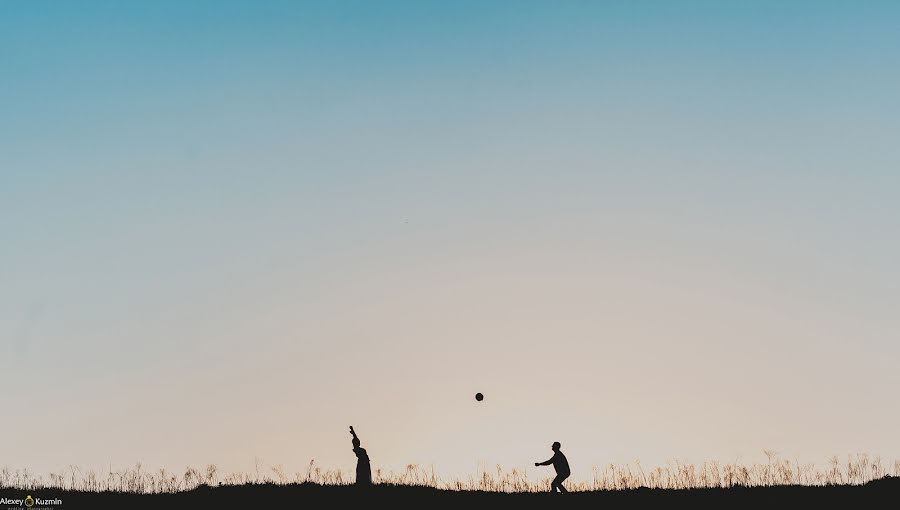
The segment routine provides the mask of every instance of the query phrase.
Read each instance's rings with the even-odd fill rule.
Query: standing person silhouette
[[[370,459],[365,449],[360,447],[361,443],[352,426],[350,426],[350,432],[353,436],[352,443],[354,452],[358,459],[356,470],[356,486],[368,486],[372,485]]]
[[[561,493],[568,493],[567,489],[561,483],[570,476],[570,468],[567,459],[560,449],[561,445],[559,442],[554,442],[551,447],[555,454],[548,460],[544,462],[535,463],[535,467],[540,466],[553,465],[557,474],[550,486],[550,492],[556,492],[557,490]]]

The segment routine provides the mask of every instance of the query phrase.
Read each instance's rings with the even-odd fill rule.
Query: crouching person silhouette
[[[560,449],[561,446],[559,442],[554,442],[551,447],[555,454],[548,460],[544,462],[535,463],[535,466],[540,466],[553,465],[557,474],[550,486],[550,492],[568,493],[567,489],[561,483],[570,476],[570,468],[567,459]]]
[[[350,426],[350,432],[352,435],[353,439],[352,439],[353,451],[357,457],[358,461],[356,469],[356,486],[368,486],[372,485],[370,459],[365,449],[361,447],[361,443],[352,426]]]

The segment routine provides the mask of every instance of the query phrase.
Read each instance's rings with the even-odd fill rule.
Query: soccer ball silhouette
[[[480,393],[476,393],[475,398],[479,402],[483,400],[484,397],[482,393],[478,392]]]

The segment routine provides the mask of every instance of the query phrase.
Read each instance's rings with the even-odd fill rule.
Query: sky
[[[376,468],[399,470],[413,462],[449,475],[474,474],[478,466],[529,467],[550,457],[550,443],[560,441],[578,479],[589,479],[592,466],[639,461],[646,467],[676,461],[759,461],[765,448],[805,463],[862,452],[899,460],[900,256],[900,5],[894,2],[600,2],[301,2],[257,1],[0,2],[0,347],[3,465],[45,473],[76,465],[91,468],[218,466],[221,471],[251,470],[256,463],[302,472],[309,463],[353,471],[349,426],[354,425]]]

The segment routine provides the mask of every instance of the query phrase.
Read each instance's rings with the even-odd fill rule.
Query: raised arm
[[[352,434],[353,438],[358,440],[358,438],[353,428],[353,426],[350,426],[350,433]]]

